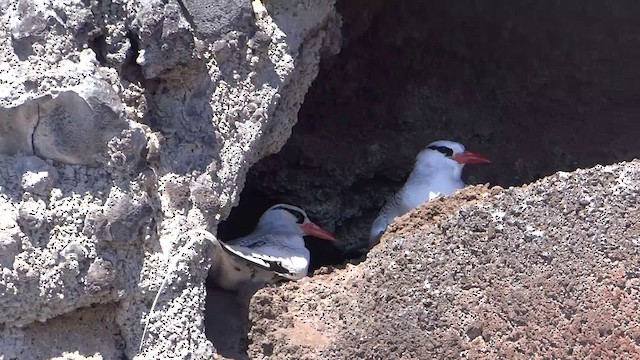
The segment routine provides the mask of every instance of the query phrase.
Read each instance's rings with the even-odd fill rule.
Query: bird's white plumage
[[[380,211],[371,228],[369,241],[371,246],[378,242],[380,237],[387,227],[395,218],[404,214],[427,201],[439,196],[451,195],[454,191],[465,186],[461,178],[462,171],[464,164],[459,163],[441,152],[429,147],[443,147],[451,150],[452,155],[464,153],[466,147],[456,142],[445,140],[440,140],[430,144],[417,155],[413,170],[405,184],[393,197],[388,200]]]
[[[228,255],[221,258],[213,272],[216,283],[223,288],[230,290],[236,290],[245,283],[263,284],[272,282],[282,279],[299,280],[307,275],[310,257],[309,249],[306,249],[300,224],[309,221],[304,211],[294,206],[284,204],[280,204],[272,207],[263,214],[253,232],[246,236],[221,245],[224,251]]]

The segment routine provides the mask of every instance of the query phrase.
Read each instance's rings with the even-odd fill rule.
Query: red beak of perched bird
[[[337,241],[333,234],[312,222],[307,223],[303,223],[300,227],[302,230],[304,235],[313,236],[318,238],[327,240],[332,241]]]
[[[484,163],[490,163],[490,160],[483,155],[476,153],[468,151],[461,152],[463,153],[454,154],[451,158],[457,162],[461,164]]]

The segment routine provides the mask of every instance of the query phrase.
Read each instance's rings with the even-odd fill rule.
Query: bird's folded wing
[[[285,278],[291,278],[292,275],[290,270],[284,267],[281,259],[268,255],[260,253],[248,248],[236,245],[232,245],[222,244],[222,248],[229,254],[246,262],[248,262],[265,270],[273,272]]]
[[[227,245],[230,245],[235,247],[239,246],[240,247],[252,249],[259,249],[259,248],[279,243],[282,239],[279,239],[280,235],[269,233],[255,233],[255,232],[243,237],[233,240],[226,242]]]

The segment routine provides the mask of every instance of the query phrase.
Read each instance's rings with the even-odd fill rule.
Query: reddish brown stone
[[[555,175],[528,186],[503,190],[472,187],[450,198],[433,201],[397,220],[364,262],[300,281],[261,290],[253,300],[250,312],[249,354],[251,358],[357,359],[506,358],[640,358],[640,322],[637,315],[640,303],[640,263],[638,222],[640,215],[640,161]]]

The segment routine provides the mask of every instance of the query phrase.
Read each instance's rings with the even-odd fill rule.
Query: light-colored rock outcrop
[[[433,201],[398,219],[364,262],[295,283],[260,290],[253,298],[250,310],[249,354],[251,358],[342,359],[540,358],[637,358],[640,354],[640,322],[637,315],[640,304],[640,281],[638,265],[640,261],[640,162],[636,161],[557,174],[521,188],[491,189],[480,186],[469,188],[450,198]]]
[[[55,356],[120,358],[135,357],[148,311],[167,269],[167,261],[188,239],[178,237],[190,229],[204,228],[213,231],[238,200],[248,168],[262,157],[278,151],[289,136],[304,95],[317,73],[321,52],[337,52],[339,41],[339,21],[332,1],[240,1],[225,3],[201,1],[107,1],[103,2],[11,0],[0,2],[0,211],[0,347],[7,358],[46,358]],[[196,242],[178,263],[151,316],[143,354],[149,358],[209,358],[215,350],[203,335],[204,282],[209,264],[208,244]]]

